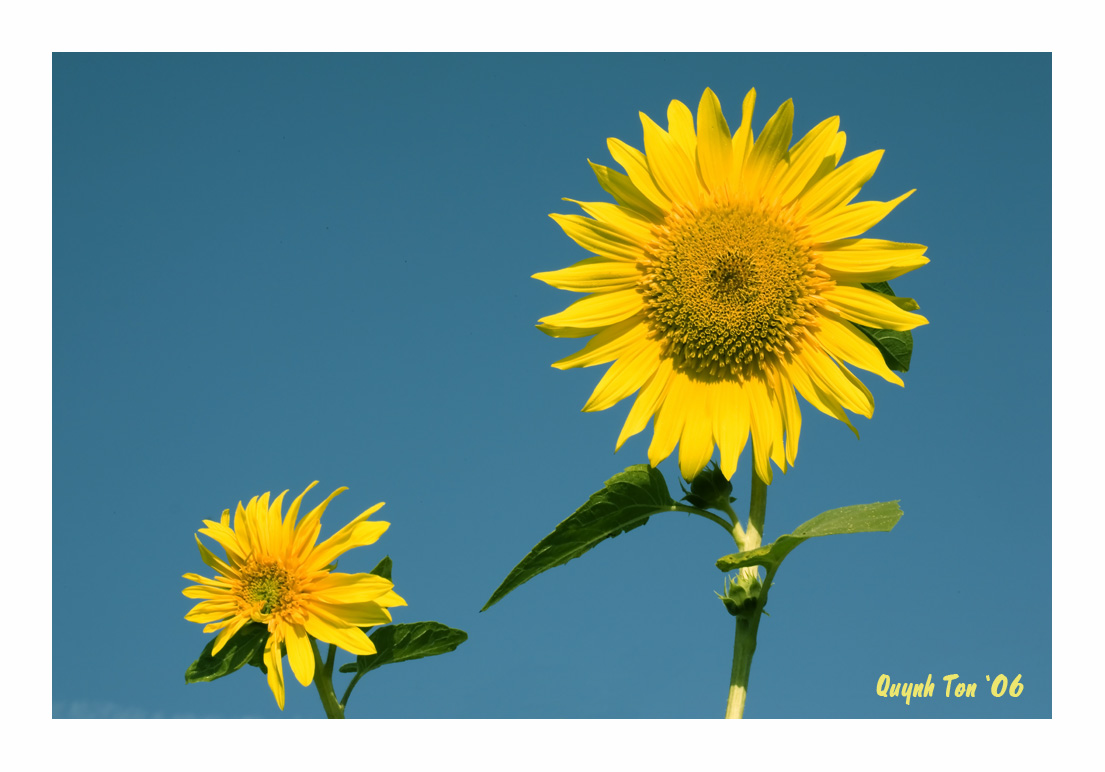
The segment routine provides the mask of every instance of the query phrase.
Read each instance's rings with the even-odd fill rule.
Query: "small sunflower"
[[[720,448],[720,469],[730,479],[750,433],[754,467],[762,481],[771,482],[770,459],[784,471],[796,457],[801,421],[795,390],[817,409],[852,426],[844,410],[872,417],[873,395],[848,368],[850,364],[904,385],[858,326],[903,331],[928,322],[862,284],[890,280],[929,262],[922,245],[856,237],[873,227],[913,191],[891,201],[850,203],[876,169],[883,151],[872,152],[838,166],[846,142],[837,116],[823,121],[791,147],[793,104],[784,102],[754,141],[751,126],[755,90],[744,97],[741,126],[731,135],[716,95],[707,88],[698,106],[697,127],[689,109],[679,101],[670,102],[667,132],[642,113],[645,153],[611,137],[608,149],[627,174],[591,163],[599,183],[617,202],[577,203],[588,216],[551,214],[564,232],[594,255],[568,268],[533,276],[555,287],[588,294],[562,312],[540,320],[539,329],[554,337],[593,337],[582,350],[553,364],[561,369],[611,363],[583,409],[597,412],[639,391],[615,447],[656,419],[648,458],[655,467],[678,446],[682,476],[691,480]]]
[[[384,522],[367,522],[368,517],[383,506],[382,502],[370,508],[321,544],[316,544],[320,531],[320,520],[329,503],[346,488],[337,489],[297,524],[296,520],[303,497],[317,481],[295,499],[282,519],[281,508],[285,490],[270,505],[268,493],[253,498],[245,508],[239,502],[232,526],[229,509],[223,511],[220,522],[204,520],[205,528],[198,530],[225,548],[226,560],[220,560],[196,537],[203,562],[217,572],[214,580],[190,573],[183,578],[200,583],[183,590],[184,596],[202,600],[184,618],[205,625],[204,632],[219,631],[212,654],[217,654],[246,623],[255,622],[267,625],[269,634],[264,651],[268,682],[282,710],[285,700],[281,645],[286,647],[289,663],[298,681],[305,686],[313,681],[315,661],[311,638],[334,644],[356,655],[375,655],[376,649],[362,628],[392,622],[387,607],[407,605],[393,590],[392,582],[369,573],[349,574],[332,572],[336,559],[348,550],[376,542],[391,524]]]

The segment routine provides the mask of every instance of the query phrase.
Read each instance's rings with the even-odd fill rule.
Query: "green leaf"
[[[436,622],[429,621],[406,624],[396,624],[378,628],[369,636],[378,651],[373,655],[358,655],[356,662],[340,666],[339,671],[345,673],[356,672],[361,675],[384,665],[448,653],[454,650],[468,638],[467,633]]]
[[[913,345],[913,339],[910,331],[899,331],[871,328],[856,324],[857,328],[871,339],[882,355],[887,366],[892,370],[908,373]]]
[[[216,656],[211,655],[217,636],[210,641],[201,653],[199,657],[186,671],[185,677],[186,683],[191,683],[214,680],[230,674],[247,664],[254,664],[262,661],[264,647],[269,634],[266,625],[250,622],[235,633]]]
[[[384,557],[376,567],[372,569],[369,573],[391,581],[392,577],[392,561],[389,555]]]
[[[856,327],[871,339],[882,355],[887,366],[892,370],[908,373],[913,346],[912,332],[871,328],[856,324]],[[865,283],[861,286],[884,295],[905,311],[917,311],[920,307],[914,299],[897,297],[887,281],[875,283]]]
[[[750,565],[763,565],[769,568],[777,567],[792,550],[807,539],[827,535],[869,532],[889,532],[903,515],[897,501],[850,506],[824,512],[801,525],[791,534],[781,536],[772,544],[755,549],[722,557],[715,563],[720,570],[728,571]]]
[[[645,524],[652,514],[672,510],[676,503],[671,497],[662,474],[648,464],[632,466],[607,480],[604,488],[597,492],[534,547],[508,575],[481,610],[486,610],[519,586],[541,573],[583,555],[604,539],[612,538]]]

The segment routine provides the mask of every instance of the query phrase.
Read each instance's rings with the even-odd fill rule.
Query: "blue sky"
[[[733,549],[704,521],[670,513],[530,582],[484,614],[477,611],[517,560],[611,475],[646,458],[650,429],[612,452],[628,403],[598,414],[579,412],[602,370],[557,371],[548,366],[578,346],[541,335],[533,324],[573,298],[529,278],[585,257],[546,215],[575,209],[560,199],[606,200],[585,161],[609,164],[607,136],[641,147],[640,110],[661,122],[671,98],[693,105],[709,85],[734,124],[746,90],[758,89],[756,131],[780,102],[794,98],[796,136],[833,114],[848,134],[847,159],[882,147],[887,155],[861,197],[883,201],[917,188],[871,235],[927,244],[931,264],[894,282],[897,292],[917,298],[930,325],[919,329],[905,390],[868,376],[876,416],[856,421],[862,439],[806,405],[798,465],[770,487],[765,538],[772,539],[827,508],[900,498],[905,515],[893,533],[817,539],[799,548],[778,573],[753,666],[747,715],[761,717],[1042,717],[1051,716],[1051,372],[1043,363],[1051,345],[1051,60],[1049,55],[406,55],[316,56],[55,55],[53,61],[53,714],[281,716],[258,671],[186,687],[182,673],[207,641],[199,626],[185,621],[184,572],[204,572],[192,536],[203,520],[257,493],[319,485],[309,502],[348,485],[323,519],[331,531],[379,500],[392,527],[378,543],[343,557],[341,571],[362,571],[390,553],[397,590],[411,603],[395,621],[436,620],[468,631],[470,640],[453,654],[382,669],[365,678],[349,704],[349,717],[714,717],[724,713],[733,625],[714,595],[723,581],[713,562]],[[875,694],[881,673],[899,682],[956,674],[979,684],[979,697],[902,702]],[[289,682],[286,717],[320,715],[315,691]],[[1022,676],[1021,697],[992,698],[985,676]],[[748,451],[734,480],[738,508],[747,507]],[[112,590],[95,603],[81,589],[91,578]],[[86,631],[78,648],[58,644],[73,628]],[[660,466],[675,492],[679,470],[670,460]]]

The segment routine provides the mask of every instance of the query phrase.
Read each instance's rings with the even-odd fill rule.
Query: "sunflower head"
[[[285,491],[270,503],[268,492],[244,505],[239,503],[232,523],[229,509],[224,511],[219,522],[206,520],[198,533],[208,536],[225,549],[225,560],[217,557],[196,537],[202,560],[217,573],[211,578],[189,573],[184,578],[198,583],[183,590],[184,596],[201,600],[184,618],[205,625],[204,632],[218,632],[212,654],[217,654],[242,627],[251,622],[267,625],[268,632],[264,652],[268,681],[281,710],[285,700],[281,645],[285,647],[293,673],[305,687],[313,681],[315,663],[313,638],[335,645],[362,656],[377,652],[362,628],[391,622],[388,607],[407,605],[393,590],[392,582],[370,573],[348,574],[332,571],[337,558],[352,548],[374,543],[390,524],[367,519],[384,504],[376,504],[322,543],[317,543],[322,516],[330,502],[346,488],[339,488],[297,523],[301,501],[316,481],[293,501],[285,515],[280,514]]]
[[[844,410],[871,417],[874,399],[848,366],[863,368],[901,386],[903,381],[887,367],[878,349],[858,327],[904,331],[928,322],[863,285],[895,278],[928,262],[923,245],[857,237],[875,225],[913,191],[889,202],[852,202],[881,160],[880,150],[839,165],[846,141],[836,116],[823,121],[792,146],[793,104],[783,103],[756,138],[751,129],[755,90],[744,98],[740,128],[731,133],[715,94],[706,88],[695,116],[678,100],[670,104],[666,131],[642,113],[644,153],[612,137],[607,146],[625,173],[591,163],[600,184],[615,202],[577,202],[586,215],[551,216],[591,256],[568,268],[534,275],[552,286],[588,294],[562,312],[540,319],[539,329],[554,337],[592,337],[582,350],[553,364],[560,369],[611,363],[583,410],[602,410],[637,392],[616,447],[655,419],[649,458],[654,467],[678,446],[681,473],[691,481],[719,448],[722,474],[731,479],[748,436],[752,438],[754,467],[761,480],[771,482],[771,460],[784,471],[796,458],[801,419],[796,392],[816,408],[852,426]]]

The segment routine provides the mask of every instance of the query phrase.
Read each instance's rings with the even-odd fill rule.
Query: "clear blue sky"
[[[773,539],[826,508],[899,498],[905,515],[893,533],[817,539],[800,547],[778,573],[753,666],[747,715],[759,717],[1042,717],[1051,716],[1051,254],[1051,59],[1049,55],[775,55],[453,56],[55,55],[53,59],[53,631],[53,716],[280,716],[261,673],[251,668],[214,683],[185,686],[182,673],[209,639],[185,615],[184,572],[204,572],[192,536],[202,521],[262,491],[298,491],[319,478],[312,503],[337,486],[349,486],[323,520],[332,530],[381,499],[391,529],[378,544],[343,557],[341,571],[363,571],[390,553],[397,590],[410,602],[395,621],[436,620],[468,631],[470,640],[453,654],[382,669],[364,679],[349,705],[349,717],[716,717],[724,713],[733,623],[714,595],[724,578],[713,562],[733,547],[706,521],[670,513],[530,582],[484,614],[477,611],[515,563],[610,475],[645,458],[651,430],[612,451],[629,403],[593,415],[579,412],[601,370],[556,371],[548,365],[579,347],[541,335],[534,322],[565,307],[571,296],[528,278],[585,257],[546,215],[575,209],[561,197],[606,201],[586,162],[609,164],[607,136],[641,147],[640,109],[661,122],[673,97],[693,106],[709,85],[735,125],[744,92],[758,89],[756,131],[782,101],[794,98],[796,136],[834,114],[848,135],[847,159],[882,147],[887,155],[862,197],[883,201],[917,188],[871,235],[928,244],[931,264],[894,282],[932,323],[919,329],[905,389],[865,376],[877,402],[874,420],[857,419],[861,439],[806,405],[797,467],[770,486],[765,538]],[[905,682],[956,673],[980,686],[975,699],[890,700],[874,693],[880,674]],[[320,716],[317,694],[289,680],[286,717]],[[1022,675],[1021,697],[992,698],[985,676]],[[747,508],[748,450],[734,480],[738,508]],[[675,492],[679,472],[672,458],[661,466]]]

